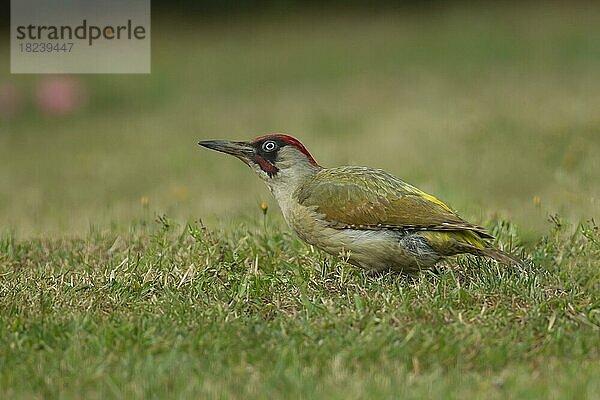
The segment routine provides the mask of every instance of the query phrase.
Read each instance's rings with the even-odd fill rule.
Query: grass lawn
[[[0,356],[2,397],[123,398],[228,398],[399,398],[493,398],[520,397],[543,398],[597,398],[600,390],[600,261],[600,233],[597,226],[556,227],[552,234],[527,251],[533,265],[519,270],[473,259],[461,259],[435,273],[423,273],[412,277],[393,275],[371,278],[349,265],[307,247],[272,225],[245,224],[235,231],[211,231],[198,223],[179,227],[164,219],[153,225],[138,225],[127,234],[90,234],[79,239],[49,239],[18,241],[5,236],[0,243]],[[506,243],[514,239],[515,230],[499,223],[496,231]]]
[[[60,118],[37,111],[33,92],[44,76],[11,76],[3,65],[0,82],[12,82],[26,98],[21,115],[0,121],[0,398],[506,398],[600,398],[600,233],[597,225],[600,202],[600,6],[576,6],[449,7],[417,12],[357,15],[349,13],[213,21],[169,20],[167,15],[153,21],[153,74],[145,76],[76,76],[88,97],[80,111]],[[357,164],[383,168],[448,202],[470,221],[489,227],[500,245],[531,261],[520,270],[469,257],[451,259],[434,273],[369,277],[346,263],[303,244],[289,232],[263,185],[238,161],[197,147],[198,139],[243,139],[278,130],[298,136],[322,165]],[[0,56],[8,60],[8,42],[0,43]],[[258,204],[270,203],[264,220]]]

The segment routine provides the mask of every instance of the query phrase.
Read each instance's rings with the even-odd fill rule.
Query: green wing
[[[341,167],[322,170],[294,193],[300,204],[310,207],[323,214],[332,227],[339,229],[349,228],[370,230],[389,229],[412,231],[439,231],[444,232],[471,231],[481,238],[491,238],[484,228],[468,223],[437,198],[425,193],[382,170],[362,167]]]

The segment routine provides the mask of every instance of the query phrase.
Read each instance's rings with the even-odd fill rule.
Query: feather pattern
[[[338,229],[379,230],[390,230],[407,232],[424,231],[456,232],[465,231],[473,232],[479,238],[493,238],[482,227],[471,224],[464,220],[445,204],[436,198],[382,170],[364,167],[345,166],[334,168],[322,169],[295,191],[294,196],[300,204],[309,207],[315,207],[316,211],[323,214],[330,227]]]

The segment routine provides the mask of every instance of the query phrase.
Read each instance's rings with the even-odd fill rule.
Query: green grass
[[[157,224],[138,224],[125,234],[92,232],[81,239],[50,239],[19,241],[7,235],[1,240],[0,277],[0,398],[108,398],[206,398],[396,398],[400,397],[477,398],[597,398],[600,388],[600,231],[592,222],[578,227],[556,225],[551,235],[525,252],[532,265],[516,270],[485,261],[463,258],[453,261],[436,273],[369,277],[348,264],[315,251],[270,224],[258,229],[252,222],[234,231],[211,231],[198,223],[180,226],[164,218]],[[515,229],[502,223],[495,227],[504,243],[517,240]]]
[[[423,13],[339,13],[191,21],[154,19],[151,76],[77,76],[88,92],[88,105],[80,112],[62,118],[37,112],[31,99],[41,76],[12,76],[0,65],[0,84],[10,80],[27,94],[26,110],[19,117],[0,121],[0,398],[314,398],[599,398],[600,386],[600,235],[594,222],[600,215],[600,7],[593,5],[442,6]],[[197,147],[197,140],[215,138],[243,139],[278,130],[298,136],[322,165],[354,164],[381,167],[448,202],[467,219],[490,228],[503,248],[511,248],[532,262],[524,269],[513,269],[471,258],[452,259],[436,273],[370,277],[339,260],[302,244],[288,230],[263,184],[239,161]],[[270,204],[266,225],[258,206],[263,200]],[[0,41],[0,57],[8,59],[8,44]],[[184,224],[202,218],[206,226]],[[154,224],[155,215],[171,216]]]

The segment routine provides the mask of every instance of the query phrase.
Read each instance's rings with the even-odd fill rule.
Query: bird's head
[[[296,139],[290,136],[282,134],[272,134],[259,137],[251,141],[245,142],[239,141],[217,140],[200,141],[198,144],[204,147],[232,155],[238,158],[251,167],[271,188],[278,184],[295,184],[301,179],[314,174],[321,168],[303,145]]]

